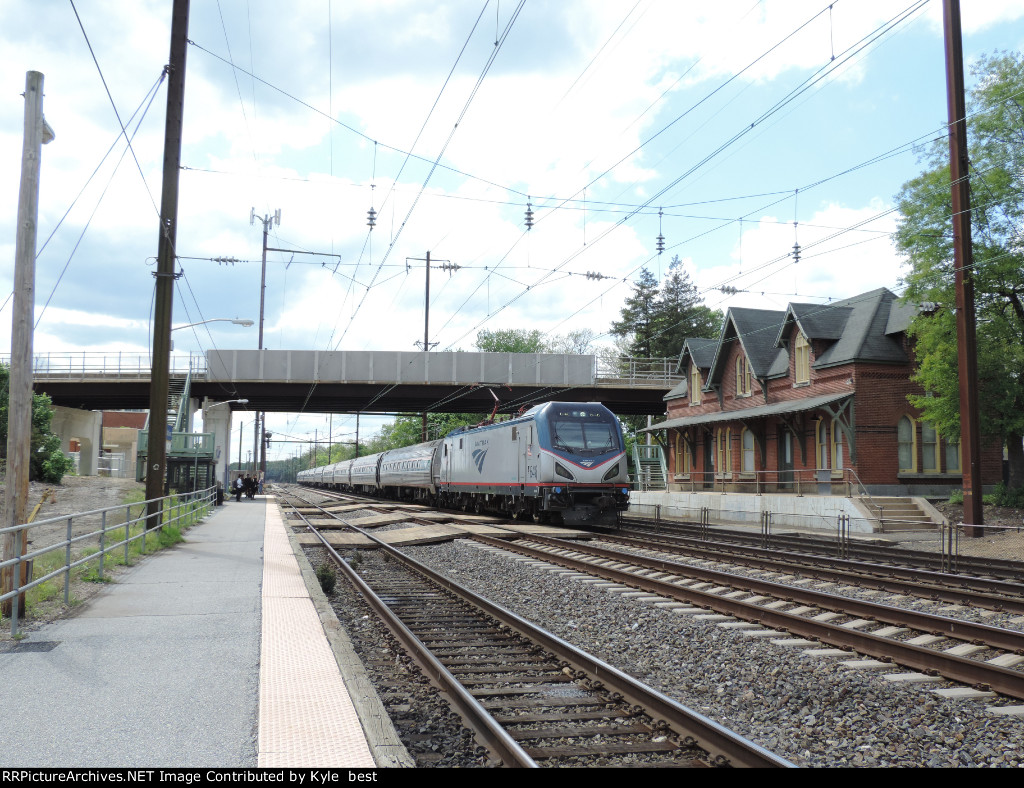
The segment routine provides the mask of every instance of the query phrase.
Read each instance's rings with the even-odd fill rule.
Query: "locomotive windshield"
[[[606,411],[590,409],[559,409],[549,415],[552,448],[581,456],[594,456],[620,449],[619,426],[614,417]]]

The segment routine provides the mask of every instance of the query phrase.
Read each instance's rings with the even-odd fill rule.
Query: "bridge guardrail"
[[[152,364],[151,354],[143,353],[109,352],[96,351],[75,353],[59,352],[34,354],[32,368],[34,378],[75,380],[96,377],[123,379],[150,379]],[[205,374],[207,367],[205,354],[189,353],[170,356],[170,373],[183,374],[190,372],[194,375]],[[0,354],[0,363],[10,365],[10,354]]]
[[[149,379],[153,365],[150,353],[87,351],[74,353],[68,352],[38,353],[33,355],[33,376],[38,379],[78,380],[96,378],[136,380]],[[616,359],[597,358],[593,371],[593,385],[625,385],[647,388],[672,388],[683,379],[676,371],[677,358],[644,358],[620,357]],[[203,353],[170,354],[170,374],[191,374],[194,378],[208,376],[208,357]],[[10,354],[0,354],[0,363],[10,365]]]

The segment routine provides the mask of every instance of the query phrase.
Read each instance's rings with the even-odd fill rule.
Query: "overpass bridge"
[[[675,373],[676,359],[621,359],[602,365],[595,356],[546,354],[359,351],[215,350],[200,354],[171,356],[170,414],[176,421],[168,427],[168,464],[172,477],[179,472],[197,479],[207,466],[227,487],[229,459],[232,455],[232,410],[244,407],[245,411],[364,414],[439,412],[446,413],[491,413],[497,396],[501,413],[512,413],[548,400],[600,401],[619,415],[664,415],[664,395],[681,380]],[[54,431],[61,436],[62,449],[69,451],[72,439],[80,445],[80,472],[89,475],[99,465],[99,449],[104,445],[99,410],[149,410],[151,363],[148,355],[116,353],[38,354],[33,357],[33,382],[36,393],[47,393],[58,408]],[[135,455],[146,455],[147,434],[141,433],[128,461],[135,466]],[[201,433],[191,433],[191,414],[202,412]],[[230,402],[244,398],[246,405]]]
[[[499,413],[511,413],[540,402],[555,400],[600,401],[619,415],[662,415],[665,411],[664,395],[682,380],[675,372],[676,359],[622,359],[602,364],[595,355],[450,352],[253,350],[209,350],[205,354],[171,355],[171,377],[191,375],[191,397],[205,401],[248,399],[246,409],[273,412],[348,413],[491,412],[495,402],[488,388],[500,399]],[[150,361],[148,354],[100,353],[38,353],[33,360],[34,391],[48,394],[57,406],[88,410],[141,409],[149,408]]]

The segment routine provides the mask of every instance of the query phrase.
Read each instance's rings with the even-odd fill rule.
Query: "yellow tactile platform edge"
[[[292,553],[278,507],[268,504],[265,525],[258,751],[258,767],[306,767],[374,768],[375,764],[356,713],[314,607],[303,584],[298,565]]]

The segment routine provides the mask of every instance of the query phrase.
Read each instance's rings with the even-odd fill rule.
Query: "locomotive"
[[[601,403],[549,402],[535,407],[507,421],[454,430],[444,438],[306,470],[297,475],[300,484],[382,496],[479,513],[491,512],[524,520],[569,525],[614,523],[618,512],[628,509],[628,469],[621,426],[615,416]]]

